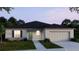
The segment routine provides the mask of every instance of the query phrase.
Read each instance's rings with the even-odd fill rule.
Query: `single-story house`
[[[5,32],[5,38],[11,40],[22,40],[23,38],[27,38],[29,40],[44,40],[46,38],[50,39],[51,41],[55,41],[68,40],[71,38],[74,38],[74,29],[72,28],[68,28],[63,26],[52,24],[53,25],[45,23],[37,21],[32,21],[34,22],[29,22],[23,25],[13,26],[7,26]]]

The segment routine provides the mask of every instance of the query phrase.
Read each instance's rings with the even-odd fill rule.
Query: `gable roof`
[[[8,26],[5,28],[67,28],[67,27],[56,24],[49,24],[37,21],[32,21],[34,22],[29,22],[25,24],[21,25],[12,26]]]

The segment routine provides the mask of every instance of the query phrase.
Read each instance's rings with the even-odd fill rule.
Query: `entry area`
[[[33,40],[40,40],[41,38],[41,33],[38,29],[37,31],[32,33]]]
[[[41,30],[33,30],[35,29],[32,30],[28,32],[29,36],[29,39],[34,40],[40,40],[41,38]]]
[[[65,31],[50,31],[49,34],[50,34],[49,37],[51,41],[60,41],[67,40],[65,41],[69,40],[70,36],[69,32]]]

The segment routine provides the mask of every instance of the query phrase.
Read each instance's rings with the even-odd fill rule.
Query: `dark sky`
[[[74,12],[70,12],[68,7],[17,7],[13,9],[10,13],[9,15],[6,11],[3,10],[3,12],[0,12],[0,16],[3,16],[7,18],[7,19],[11,17],[12,16],[18,19],[21,19],[25,21],[26,22],[35,21],[39,21],[43,22],[50,23],[50,24],[55,23],[59,24],[66,18],[73,20],[75,19],[79,19],[79,14],[78,14]]]

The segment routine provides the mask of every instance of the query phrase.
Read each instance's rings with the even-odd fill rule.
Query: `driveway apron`
[[[79,43],[70,41],[54,41],[56,42],[52,42],[64,48],[65,51],[79,51]]]

